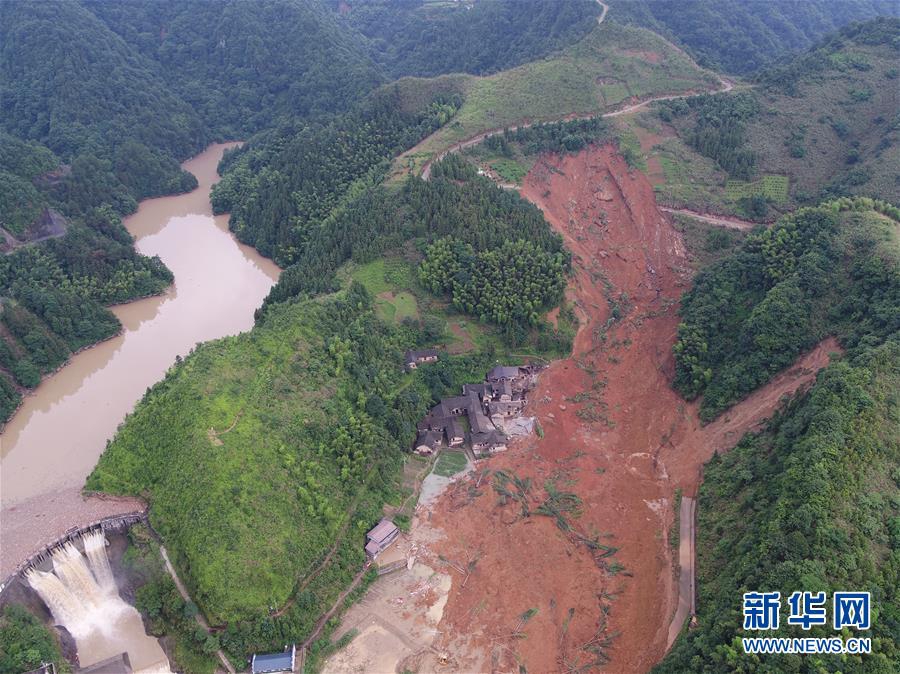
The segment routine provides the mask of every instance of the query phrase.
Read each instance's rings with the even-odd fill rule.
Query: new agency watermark
[[[828,626],[830,609],[831,616],[830,624],[836,632],[846,628],[864,631],[871,628],[871,601],[869,592],[834,592],[830,603],[825,592],[798,592],[791,594],[787,601],[789,610],[786,624],[808,630],[815,626]],[[862,637],[760,637],[742,637],[743,650],[747,654],[871,654],[871,639]],[[782,601],[780,592],[748,592],[743,595],[743,626],[745,630],[760,631],[770,631],[779,630]]]

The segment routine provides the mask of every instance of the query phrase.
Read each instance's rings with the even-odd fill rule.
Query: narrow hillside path
[[[598,25],[603,23],[605,19],[609,9],[608,5],[600,0],[597,1],[601,8],[601,13],[597,21]]]
[[[308,649],[318,638],[324,626],[340,608],[348,595],[359,585],[371,565],[371,561],[368,561],[356,575],[349,586],[341,593],[328,611],[320,617],[309,637],[302,644],[301,649]]]
[[[166,548],[160,543],[159,548],[165,567],[175,584],[182,598],[186,602],[193,603],[186,588],[178,576],[173,566],[170,561]],[[224,668],[231,674],[236,674],[235,670],[222,650],[218,649],[216,654]],[[211,630],[209,625],[200,611],[195,614],[195,621],[209,634]]]
[[[448,155],[473,146],[492,136],[500,134],[507,130],[512,131],[528,128],[537,124],[584,119],[591,119],[597,117],[597,113],[563,115],[557,118],[534,122],[527,122],[516,125],[492,129],[472,136],[451,146],[423,164],[421,176],[425,181],[430,178],[432,165]],[[630,114],[642,109],[655,102],[683,98],[703,93],[693,91],[677,94],[654,96],[625,106],[620,109],[600,114],[601,118],[613,118]],[[734,88],[734,83],[721,75],[697,65],[698,70],[714,75],[720,81],[720,88],[707,93],[724,93],[730,91]],[[603,2],[596,0],[603,10],[598,18],[598,24],[602,24],[610,8]],[[687,57],[691,58],[684,50],[663,37],[659,36],[665,42],[677,51]],[[407,152],[415,152],[414,147]]]
[[[688,209],[678,209],[659,206],[658,209],[663,212],[676,215],[682,215],[711,224],[743,231],[749,231],[758,226],[765,226],[765,224],[742,220],[735,218],[701,213]]]
[[[557,118],[539,121],[523,123],[489,130],[475,135],[448,148],[423,164],[421,176],[425,181],[430,179],[432,165],[449,155],[474,146],[488,138],[508,131],[513,132],[519,129],[525,129],[540,124],[588,119],[599,117],[604,118],[613,118],[634,113],[655,102],[669,100],[674,100],[696,95],[703,92],[692,91],[680,94],[663,95],[651,97],[616,110],[598,115],[594,113],[564,115]],[[734,86],[732,82],[720,77],[720,88],[707,93],[724,93],[732,90]],[[414,152],[414,148],[408,152]]]

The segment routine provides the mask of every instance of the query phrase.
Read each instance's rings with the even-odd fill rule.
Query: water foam
[[[49,608],[56,624],[62,626],[74,637],[82,664],[88,664],[127,651],[136,670],[165,674],[170,673],[167,659],[156,641],[144,633],[142,622],[136,610],[120,598],[106,551],[106,541],[102,530],[86,533],[82,538],[87,559],[71,541],[54,550],[51,554],[53,573],[31,568],[25,572],[25,579]]]

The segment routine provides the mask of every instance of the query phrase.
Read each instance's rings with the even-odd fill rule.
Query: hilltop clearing
[[[458,143],[471,139],[484,132],[530,121],[550,121],[568,116],[589,115],[612,110],[646,98],[678,93],[707,91],[718,88],[720,80],[712,74],[699,68],[689,57],[672,45],[649,31],[613,25],[605,21],[579,42],[553,56],[487,77],[448,76],[427,80],[408,78],[398,81],[396,85],[405,99],[416,100],[426,91],[459,93],[464,100],[462,107],[450,123],[396,159],[393,164],[392,175],[394,180],[407,174],[418,175],[425,163]]]

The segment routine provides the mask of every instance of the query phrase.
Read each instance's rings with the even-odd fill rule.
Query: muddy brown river
[[[183,165],[198,178],[199,187],[189,194],[146,200],[125,222],[142,254],[159,256],[174,273],[175,282],[164,295],[112,308],[124,326],[121,335],[75,355],[65,367],[39,385],[0,434],[0,535],[5,547],[32,547],[20,539],[30,525],[22,519],[28,517],[38,529],[40,522],[66,516],[49,510],[73,507],[70,498],[59,498],[60,494],[77,493],[119,424],[150,385],[160,380],[177,355],[185,356],[196,343],[248,330],[253,325],[253,315],[281,271],[274,263],[236,241],[227,229],[227,216],[213,217],[208,192],[217,179],[216,166],[226,148],[234,144],[217,144]],[[73,512],[71,525],[81,524]]]

